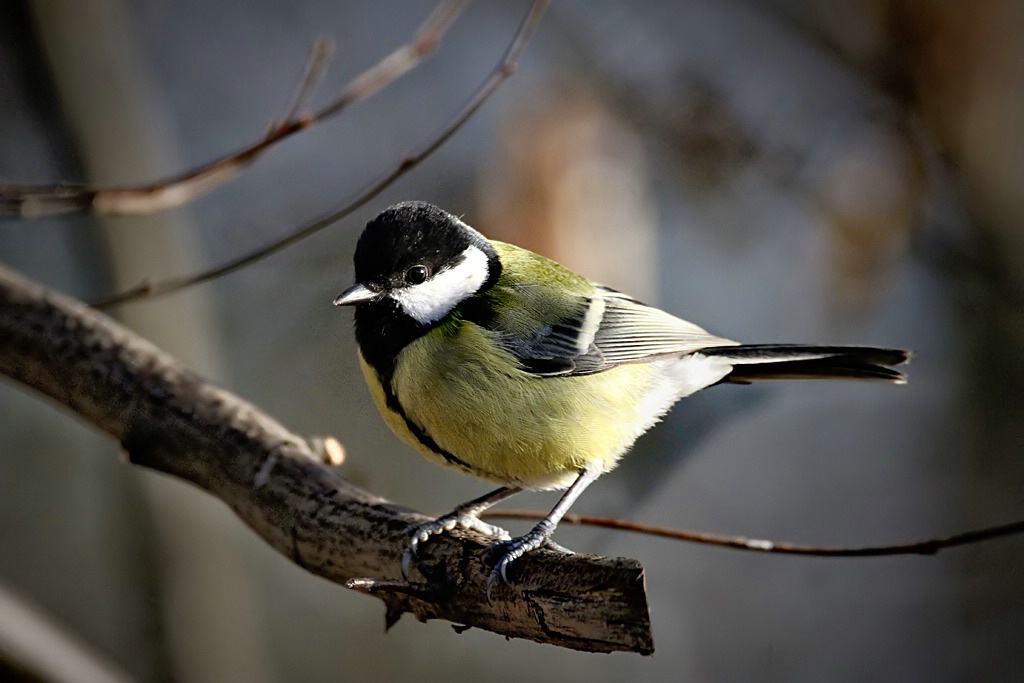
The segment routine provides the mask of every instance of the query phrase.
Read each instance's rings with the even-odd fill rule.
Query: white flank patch
[[[657,361],[650,364],[656,371],[658,379],[653,388],[644,396],[640,414],[650,415],[652,419],[644,430],[650,427],[680,399],[718,382],[731,371],[732,366],[721,359],[708,357],[698,353],[692,353],[679,358]]]
[[[389,295],[399,303],[404,312],[422,324],[429,324],[442,318],[461,302],[478,291],[487,279],[488,273],[488,260],[486,254],[476,246],[470,245],[463,253],[463,260],[456,267],[438,272],[425,282],[417,285],[411,285],[394,291]]]

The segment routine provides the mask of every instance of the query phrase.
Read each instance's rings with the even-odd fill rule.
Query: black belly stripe
[[[400,402],[390,386],[390,382],[386,383],[381,382],[385,393],[387,407],[399,415],[405,423],[407,428],[417,440],[421,444],[432,452],[442,457],[451,464],[472,472],[473,468],[465,461],[448,451],[440,447],[434,439],[419,425],[409,418]]]

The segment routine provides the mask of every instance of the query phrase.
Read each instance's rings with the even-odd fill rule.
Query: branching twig
[[[971,544],[1007,536],[1024,534],[1024,520],[965,532],[949,536],[898,544],[854,547],[828,547],[801,545],[792,543],[675,529],[618,519],[574,514],[568,514],[562,519],[562,523],[608,528],[683,541],[767,553],[829,557],[870,557],[913,554],[920,555],[932,555],[944,549]],[[543,511],[531,510],[508,509],[488,511],[482,516],[492,518],[539,520],[547,514]]]
[[[335,47],[333,40],[327,37],[321,36],[315,42],[305,69],[302,79],[297,87],[287,112],[280,124],[274,125],[277,127],[299,118],[301,112],[306,106],[313,93],[325,74],[330,60],[333,55]],[[323,119],[323,111],[319,114]]]
[[[504,81],[514,74],[520,56],[548,5],[548,0],[535,0],[499,63],[486,80],[456,114],[427,145],[403,159],[390,171],[371,184],[348,203],[252,251],[195,274],[157,281],[145,282],[135,287],[95,302],[94,306],[102,309],[139,299],[167,294],[229,274],[263,259],[314,234],[354,212],[428,157],[462,127]]]
[[[255,161],[263,152],[290,136],[336,115],[349,105],[368,98],[405,74],[433,52],[466,4],[466,0],[442,0],[408,43],[400,47],[350,82],[335,99],[317,112],[303,117],[300,111],[326,64],[326,57],[319,56],[323,43],[319,41],[295,96],[294,103],[283,120],[275,125],[259,140],[235,152],[175,176],[155,182],[136,186],[97,188],[81,185],[27,185],[0,183],[0,213],[30,218],[90,210],[103,214],[119,215],[152,213],[189,202],[225,183]]]
[[[425,517],[393,505],[348,483],[324,463],[309,443],[251,405],[182,368],[172,358],[99,312],[27,281],[0,267],[0,373],[40,391],[120,441],[131,462],[189,481],[224,502],[271,546],[309,571],[340,584],[365,576],[377,579],[351,582],[352,587],[384,600],[389,624],[406,611],[422,620],[439,618],[504,634],[586,651],[626,650],[649,654],[653,649],[641,568],[635,561],[541,551],[520,559],[512,571],[512,585],[495,593],[493,605],[487,597],[486,584],[491,565],[486,552],[487,539],[475,534],[443,535],[424,545],[415,566],[429,584],[399,589],[401,555],[407,543],[405,527]]]

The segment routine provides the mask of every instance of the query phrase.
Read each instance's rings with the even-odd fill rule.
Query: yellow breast
[[[570,484],[584,464],[598,461],[604,470],[611,469],[636,438],[661,416],[648,411],[644,398],[654,391],[657,381],[653,367],[644,364],[626,365],[589,376],[540,378],[520,371],[513,357],[484,336],[489,333],[474,324],[456,322],[411,343],[401,352],[391,387],[401,412],[388,406],[386,394],[375,371],[362,361],[363,370],[379,409],[392,430],[430,460],[455,467],[496,483],[534,488],[560,488]]]

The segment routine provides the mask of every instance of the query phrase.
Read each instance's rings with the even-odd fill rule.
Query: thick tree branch
[[[512,585],[495,592],[493,605],[486,597],[487,561],[484,538],[470,534],[443,536],[426,544],[417,565],[428,583],[412,586],[401,581],[399,567],[407,525],[424,518],[350,484],[322,462],[309,443],[256,408],[181,367],[174,359],[102,314],[0,268],[0,372],[46,394],[120,441],[130,461],[188,481],[220,499],[275,549],[316,575],[380,597],[386,603],[388,625],[407,611],[422,620],[438,618],[499,633],[586,651],[630,651],[649,654],[653,649],[641,567],[635,561],[537,551],[519,561],[512,571]]]

